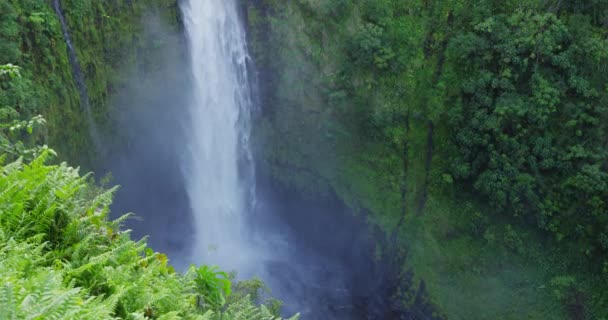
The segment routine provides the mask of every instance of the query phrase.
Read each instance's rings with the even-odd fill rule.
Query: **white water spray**
[[[250,114],[253,103],[247,68],[248,55],[244,29],[239,20],[236,3],[232,0],[185,0],[181,3],[189,45],[193,77],[193,98],[189,110],[190,120],[184,169],[187,182],[187,189],[195,225],[195,242],[193,246],[193,263],[217,264],[226,269],[247,273],[252,259],[260,253],[252,251],[252,246],[247,238],[246,216],[254,202],[253,178],[253,166],[248,144],[250,127]]]

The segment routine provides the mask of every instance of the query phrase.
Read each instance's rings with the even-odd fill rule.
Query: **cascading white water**
[[[255,196],[252,159],[248,144],[250,129],[250,117],[254,103],[247,72],[249,59],[244,29],[239,20],[236,0],[180,0],[189,45],[192,73],[192,101],[188,109],[187,137],[183,167],[187,192],[193,214],[195,235],[190,263],[219,265],[224,270],[237,271],[241,278],[260,277],[275,295],[283,300],[288,313],[301,311],[307,319],[350,319],[362,317],[364,312],[356,307],[362,300],[367,309],[367,296],[359,297],[350,291],[369,282],[352,281],[357,269],[369,276],[375,270],[367,265],[359,266],[349,263],[360,261],[362,246],[350,253],[350,246],[367,243],[345,234],[340,216],[330,219],[334,212],[326,214],[315,207],[300,209],[285,206],[286,214],[295,213],[289,220],[302,231],[300,235],[291,234],[286,224],[279,217],[282,206],[275,207],[262,190],[258,219],[248,219],[248,213],[253,212]]]
[[[193,262],[219,265],[224,268],[243,272],[243,268],[254,254],[246,237],[246,214],[254,198],[252,175],[253,169],[250,152],[248,147],[250,115],[253,103],[247,72],[248,53],[244,29],[239,20],[236,2],[232,0],[183,0],[181,5],[189,46],[192,67],[193,85],[193,98],[189,110],[189,127],[186,158],[184,167],[188,194],[195,224],[195,242],[193,246]]]

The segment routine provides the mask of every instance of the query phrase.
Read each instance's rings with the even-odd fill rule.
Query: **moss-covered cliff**
[[[11,0],[0,3],[0,40],[0,64],[10,63],[21,66],[23,77],[10,84],[21,89],[0,91],[0,101],[3,105],[16,106],[25,114],[42,114],[48,121],[48,143],[58,150],[61,157],[92,168],[97,154],[89,133],[87,120],[68,58],[66,45],[57,14],[53,9],[51,1],[16,1]],[[166,71],[158,52],[175,43],[169,43],[166,35],[180,30],[179,13],[176,0],[140,1],[135,0],[99,1],[61,0],[68,27],[85,80],[94,120],[105,133],[114,133],[109,117],[115,105],[113,100],[137,74],[142,82]]]
[[[601,273],[589,272],[598,261],[582,259],[579,247],[558,242],[535,229],[529,220],[502,215],[484,196],[463,189],[468,182],[457,181],[451,168],[459,154],[454,137],[460,129],[454,127],[453,112],[459,104],[460,86],[465,80],[457,73],[460,67],[450,48],[476,30],[492,22],[475,23],[512,9],[511,4],[487,1],[480,4],[464,1],[345,1],[323,0],[279,1],[245,1],[252,50],[260,71],[259,80],[262,91],[262,109],[254,131],[260,168],[288,186],[318,196],[333,192],[355,211],[367,214],[370,222],[381,227],[390,239],[396,239],[398,247],[407,249],[408,255],[404,268],[412,268],[417,280],[424,282],[436,307],[451,319],[553,319],[606,316],[607,300],[601,293],[607,284]],[[531,3],[521,9],[530,12],[555,11],[567,17],[570,12],[586,12],[574,5],[547,7]],[[601,15],[601,6],[583,8]],[[512,17],[509,23],[523,19]]]

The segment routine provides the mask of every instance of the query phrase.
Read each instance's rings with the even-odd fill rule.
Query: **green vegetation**
[[[89,168],[94,167],[97,154],[90,137],[85,115],[77,88],[70,69],[65,43],[58,18],[49,1],[29,0],[9,0],[0,2],[0,65],[11,64],[22,67],[21,77],[10,83],[5,83],[0,94],[0,107],[11,106],[26,117],[43,114],[47,120],[49,129],[46,134],[48,143],[56,148],[62,159],[68,159]],[[147,73],[141,83],[157,74],[172,75],[161,62],[159,55],[177,45],[171,42],[167,35],[180,30],[176,2],[169,0],[137,1],[126,0],[104,1],[62,0],[62,2],[72,39],[86,82],[94,119],[104,133],[114,133],[109,116],[113,106],[112,101],[138,70],[145,68]]]
[[[87,156],[87,131],[83,124],[78,93],[73,82],[67,58],[65,45],[59,24],[54,13],[48,4],[38,1],[3,1],[0,5],[0,43],[0,64],[12,64],[21,66],[21,76],[13,81],[3,83],[0,93],[0,107],[10,106],[27,118],[37,114],[45,114],[51,128],[50,139],[61,151],[66,150],[65,155],[76,157],[75,150],[68,153],[70,149],[81,149],[83,158]],[[73,133],[68,140],[69,132]]]
[[[14,160],[20,158],[24,158],[30,160],[36,157],[42,152],[49,149],[45,146],[36,145],[42,137],[37,133],[41,130],[37,130],[34,136],[34,129],[43,128],[46,122],[39,114],[28,120],[22,120],[18,111],[11,107],[0,107],[0,152],[3,156],[3,160]],[[0,88],[5,84],[15,81],[21,77],[20,68],[11,64],[0,65]]]
[[[356,211],[365,213],[409,252],[406,264],[426,286],[435,305],[451,319],[602,319],[608,317],[608,286],[606,236],[608,231],[606,135],[608,93],[606,85],[608,5],[603,1],[441,1],[397,0],[365,1],[302,0],[288,2],[263,0],[246,2],[252,50],[262,72],[261,80],[267,87],[263,99],[263,114],[254,130],[262,169],[287,185],[317,196],[333,192]]]
[[[247,11],[251,51],[261,72],[263,111],[255,120],[254,137],[261,169],[286,185],[316,197],[332,193],[386,232],[389,245],[407,249],[408,257],[402,269],[413,271],[417,282],[423,282],[438,310],[452,319],[608,319],[608,162],[607,141],[608,105],[608,2],[601,0],[577,1],[543,0],[521,1],[423,0],[241,0]],[[105,220],[112,191],[103,191],[66,164],[46,165],[66,159],[91,167],[95,155],[70,69],[59,22],[48,1],[12,0],[0,2],[0,179],[0,272],[5,282],[0,295],[0,318],[35,316],[40,310],[58,317],[182,318],[250,318],[248,311],[268,317],[278,309],[272,300],[267,307],[254,307],[261,285],[257,280],[230,286],[230,276],[210,267],[191,268],[186,274],[175,273],[161,254],[154,253],[119,229],[120,223]],[[134,75],[142,83],[156,76],[176,77],[157,59],[180,45],[156,29],[169,28],[168,33],[180,33],[179,16],[175,0],[130,1],[63,0],[63,6],[86,81],[96,122],[104,133],[113,132],[113,99]],[[379,259],[395,253],[388,247],[378,249]],[[62,159],[53,156],[46,144],[56,147]]]
[[[595,32],[587,16],[573,16],[560,19],[550,13],[540,14],[518,11],[510,15],[497,15],[476,25],[473,32],[457,36],[450,44],[449,55],[456,69],[454,76],[461,81],[460,94],[450,112],[450,127],[459,129],[453,133],[458,150],[452,164],[455,177],[472,186],[489,200],[489,204],[502,213],[532,218],[537,226],[554,234],[557,240],[599,262],[596,271],[601,271],[601,259],[606,257],[608,246],[608,208],[604,202],[608,195],[608,151],[606,145],[608,108],[607,75],[600,70],[608,65],[608,42]]]
[[[226,274],[204,266],[199,268],[191,267],[186,274],[177,274],[167,262],[167,257],[146,248],[145,241],[133,242],[127,232],[121,231],[119,222],[107,222],[106,217],[113,190],[101,192],[87,182],[87,177],[79,177],[78,170],[64,165],[44,166],[48,151],[26,165],[20,161],[1,166],[0,185],[3,191],[0,197],[0,272],[3,282],[0,292],[0,316],[4,319],[42,318],[47,319],[241,319],[278,319],[266,306],[257,307],[247,294],[236,300],[231,299],[230,282]]]

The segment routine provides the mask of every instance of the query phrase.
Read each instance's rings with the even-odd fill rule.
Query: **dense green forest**
[[[601,319],[608,316],[608,206],[607,144],[608,96],[608,3],[604,1],[405,1],[401,0],[285,1],[245,1],[253,53],[260,68],[265,112],[257,124],[258,146],[264,169],[288,185],[313,195],[333,192],[400,243],[409,254],[404,268],[412,268],[418,280],[425,283],[438,309],[452,319],[561,319]]]
[[[450,319],[608,319],[608,43],[608,0],[471,1],[467,0],[240,0],[248,28],[249,46],[257,68],[261,100],[260,113],[254,116],[253,140],[259,171],[310,197],[335,196],[382,231],[389,241],[377,248],[378,260],[406,251],[402,269],[413,272],[415,282],[426,290],[437,314]],[[0,318],[257,319],[274,319],[279,305],[274,299],[258,307],[260,282],[231,283],[231,276],[211,267],[192,267],[185,273],[174,272],[165,255],[148,250],[144,241],[133,241],[118,221],[112,222],[106,218],[114,189],[106,190],[62,161],[93,168],[96,155],[72,75],[60,26],[49,1],[10,0],[0,2],[0,272],[3,282],[0,292]],[[176,0],[101,1],[67,0],[63,3],[84,73],[96,121],[104,133],[112,132],[113,97],[137,69],[173,77],[159,59],[174,43],[140,22],[150,12],[177,33],[182,31]],[[405,305],[415,303],[416,297],[397,290],[398,299]]]

